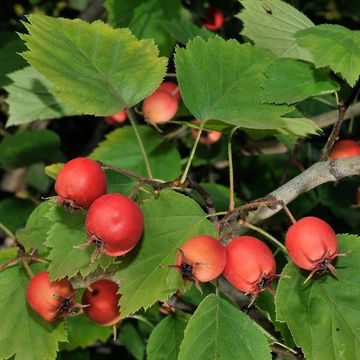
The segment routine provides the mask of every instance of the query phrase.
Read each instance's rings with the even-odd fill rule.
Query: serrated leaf
[[[184,320],[177,316],[168,316],[158,323],[158,324],[153,330],[149,338],[148,343],[146,348],[147,356],[147,360],[177,360],[181,342],[182,342],[184,336],[184,332],[186,325]]]
[[[184,360],[188,359],[197,360],[206,360],[210,359],[233,360],[244,359],[260,360],[271,359],[270,350],[266,338],[258,326],[244,314],[226,301],[213,294],[206,297],[192,316],[186,329],[184,339],[181,345],[178,360]]]
[[[268,78],[264,84],[264,90],[263,101],[273,103],[284,104],[292,104],[307,99],[305,98],[332,93],[340,89],[339,84],[330,78],[328,74],[320,70],[316,70],[313,64],[308,62],[293,59],[279,58],[272,63],[266,71]]]
[[[136,104],[152,93],[159,85],[166,71],[166,58],[158,58],[158,51],[152,40],[137,40],[128,29],[114,29],[98,20],[90,24],[78,19],[72,20],[32,14],[28,18],[30,22],[25,24],[30,35],[20,35],[29,50],[22,54],[27,61],[47,78],[54,86],[50,91],[68,106],[79,112],[101,116],[114,114],[126,107],[130,107]]]
[[[51,262],[48,269],[51,280],[67,277],[71,278],[80,273],[82,276],[86,276],[97,269],[100,266],[103,270],[113,263],[114,259],[104,254],[98,259],[92,263],[91,256],[96,248],[91,245],[86,248],[75,248],[86,242],[85,221],[85,216],[82,212],[71,213],[66,211],[62,205],[54,205],[47,214],[47,218],[50,219],[53,223],[48,233],[47,239],[45,244],[51,248],[48,258]]]
[[[237,41],[233,40],[226,41],[216,36],[206,42],[201,37],[187,43],[186,49],[177,48],[175,59],[178,81],[185,104],[193,115],[204,122],[208,120],[219,120],[237,127],[255,129],[288,130],[293,127],[281,116],[295,109],[284,105],[264,104],[261,100],[263,93],[262,87],[266,78],[264,72],[275,57],[267,50],[251,46],[247,44],[240,45]],[[316,127],[314,123],[313,132]]]
[[[60,142],[59,136],[55,132],[48,130],[32,131],[34,130],[26,130],[6,137],[0,144],[0,163],[2,167],[9,168],[14,168],[27,166],[38,162],[47,161],[54,157],[59,152]]]
[[[179,288],[183,287],[183,282],[178,272],[173,269],[166,268],[167,265],[175,264],[177,249],[188,239],[199,234],[215,236],[215,230],[200,207],[189,197],[170,191],[163,191],[157,199],[145,200],[142,207],[145,220],[143,240],[139,247],[136,258],[118,272],[117,276],[121,281],[121,294],[120,305],[122,317],[127,317],[142,308],[146,309],[159,300],[165,300]]]
[[[132,19],[135,8],[139,6],[145,0],[124,0],[120,1],[116,0],[105,0],[104,5],[107,11],[108,15],[108,20],[109,24],[113,27],[127,27],[131,20]]]
[[[350,86],[353,86],[359,77],[360,73],[360,31],[353,31],[339,25],[322,24],[315,27],[297,32],[295,36],[299,44],[309,50],[313,57],[313,62],[317,68],[325,67],[329,66],[334,72],[338,73],[348,82]]]
[[[215,34],[209,31],[205,28],[200,28],[195,25],[190,21],[178,20],[167,20],[162,23],[162,25],[169,33],[174,38],[180,43],[185,45],[189,41],[193,39],[198,36],[206,40],[207,40],[215,36]]]
[[[113,331],[111,327],[101,326],[92,321],[83,314],[75,317],[69,317],[67,320],[67,324],[68,342],[61,344],[61,349],[70,351],[74,350],[79,347],[81,348],[85,348],[91,345],[97,341],[105,342],[109,338]]]
[[[19,241],[22,245],[37,249],[41,248],[44,244],[47,237],[47,233],[52,225],[52,221],[49,220],[46,216],[50,210],[55,204],[56,200],[50,200],[42,203],[36,207],[27,220],[25,228],[21,229],[16,232],[16,236]]]
[[[52,84],[40,73],[30,66],[23,69],[19,70],[8,75],[12,83],[5,87],[8,94],[6,101],[9,106],[9,117],[6,126],[10,126],[28,123],[35,120],[53,119],[76,114],[76,112],[66,107],[53,95],[49,91]]]
[[[27,306],[26,299],[26,291],[29,280],[28,274],[19,267],[13,267],[0,272],[0,288],[7,291],[2,291],[2,295],[0,299],[1,320],[0,325],[0,359],[6,359],[15,355],[15,360],[51,360],[55,359],[59,341],[66,341],[66,333],[63,321],[57,321],[54,323],[49,323],[44,320]]]
[[[294,35],[297,31],[315,26],[311,20],[302,13],[290,5],[281,0],[241,0],[241,4],[245,7],[238,16],[241,21],[245,24],[241,34],[253,40],[256,46],[271,50],[275,54],[280,57],[288,57],[301,59],[311,61],[311,55],[308,50],[299,46],[296,41]]]
[[[284,268],[283,273],[292,278],[281,278],[277,289],[276,302],[277,319],[287,323],[298,346],[302,348],[306,358],[314,360],[352,360],[360,357],[360,286],[360,237],[353,235],[338,235],[340,252],[352,251],[345,257],[339,257],[335,265],[338,275],[337,279],[329,275],[321,276],[314,276],[305,286],[303,283],[309,273],[301,270],[291,262]]]
[[[106,138],[90,155],[91,159],[99,160],[117,167],[133,171],[146,177],[147,173],[143,156],[137,142],[135,134],[131,126],[124,126],[108,134]],[[164,142],[163,137],[147,126],[139,126],[138,129],[144,145],[155,178],[165,180],[172,180],[179,176],[181,169],[181,159],[176,147],[172,144]],[[135,183],[134,181],[127,181],[121,176],[115,176],[113,173],[110,178],[113,190],[125,194],[129,194]]]

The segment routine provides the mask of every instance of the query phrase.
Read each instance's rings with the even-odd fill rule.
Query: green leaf
[[[188,359],[197,360],[219,359],[234,360],[245,359],[260,360],[271,359],[270,352],[266,337],[257,325],[238,309],[231,305],[226,301],[213,294],[206,297],[192,316],[186,329],[184,339],[181,345],[178,360],[184,360]]]
[[[40,120],[60,118],[69,115],[73,115],[77,113],[66,107],[53,95],[49,91],[52,84],[40,73],[30,66],[23,69],[19,70],[8,75],[12,83],[5,87],[6,90],[9,94],[6,100],[9,106],[9,117],[6,126],[10,126],[28,123],[35,120]]]
[[[25,47],[23,43],[18,37],[17,35],[9,32],[0,32],[0,87],[2,87],[9,84],[9,80],[6,75],[27,65],[22,57],[18,53],[25,50]]]
[[[280,57],[288,57],[301,59],[311,61],[311,56],[309,51],[299,46],[296,41],[294,35],[297,31],[315,26],[311,20],[302,13],[290,5],[281,0],[267,0],[266,2],[262,0],[240,0],[245,9],[238,15],[239,19],[243,22],[244,26],[242,34],[255,42],[256,46],[271,50],[275,54]]]
[[[283,270],[283,275],[288,275],[292,278],[281,278],[277,289],[276,302],[277,319],[288,324],[297,345],[302,348],[306,358],[314,360],[321,360],[325,359],[332,360],[352,360],[360,357],[360,340],[359,335],[360,311],[360,237],[353,235],[338,235],[340,248],[339,252],[352,251],[345,257],[339,257],[335,265],[338,275],[337,279],[329,275],[321,276],[314,276],[305,286],[303,283],[309,273],[301,270],[291,262]]]
[[[112,333],[112,327],[101,326],[92,321],[86,316],[83,314],[75,317],[68,317],[67,322],[68,342],[61,344],[61,349],[70,351],[75,349],[79,347],[84,349],[97,341],[105,342],[109,338]]]
[[[170,35],[174,38],[180,43],[185,45],[188,41],[193,39],[198,36],[206,40],[207,40],[215,36],[215,33],[209,31],[205,28],[200,28],[195,25],[190,21],[178,20],[165,20],[162,25],[168,31]]]
[[[133,355],[136,360],[143,360],[145,351],[145,340],[140,334],[136,327],[132,324],[126,321],[120,328],[118,340],[120,341],[121,345],[125,346],[129,353]]]
[[[35,163],[44,161],[45,162],[53,158],[58,153],[60,145],[60,140],[57,134],[49,130],[31,131],[33,130],[27,130],[8,136],[0,143],[0,165],[6,168],[14,168],[27,166]]]
[[[338,73],[348,82],[350,86],[353,86],[359,77],[360,73],[360,64],[359,60],[360,54],[360,31],[353,31],[339,25],[324,24],[305,30],[299,31],[295,36],[300,45],[307,48],[312,53],[314,65],[318,68],[329,66],[334,72]]]
[[[13,267],[0,272],[0,288],[4,290],[0,299],[0,310],[1,314],[0,331],[0,359],[7,359],[15,355],[15,360],[51,360],[55,359],[59,341],[66,341],[66,334],[63,321],[58,321],[51,323],[47,322],[28,307],[26,301],[26,290],[28,285],[29,279],[28,275],[19,267]]]
[[[50,185],[53,183],[47,176],[45,172],[45,167],[43,163],[39,163],[32,165],[29,167],[25,178],[26,184],[36,190],[40,193],[46,193],[49,189]]]
[[[86,276],[97,269],[100,265],[101,269],[105,269],[114,262],[114,258],[104,255],[91,264],[91,256],[95,249],[92,245],[84,249],[80,249],[75,247],[86,243],[85,220],[85,216],[82,212],[71,213],[66,211],[62,205],[54,205],[47,214],[47,218],[51,220],[53,224],[48,232],[48,236],[45,244],[51,248],[48,258],[51,262],[48,269],[50,273],[51,280],[67,277],[71,278],[80,273],[82,276]]]
[[[42,203],[36,207],[27,220],[26,227],[17,231],[16,236],[20,243],[25,246],[38,249],[43,246],[47,237],[47,234],[51,227],[53,222],[49,220],[46,216],[52,207],[56,205],[54,200],[50,200]]]
[[[181,342],[182,342],[184,336],[184,332],[186,324],[180,317],[176,316],[168,316],[159,322],[152,332],[149,338],[146,350],[147,352],[147,360],[177,360]]]
[[[173,269],[166,268],[167,265],[175,264],[177,249],[188,239],[194,236],[202,234],[216,236],[214,226],[205,218],[205,214],[199,206],[190,198],[172,191],[163,191],[157,199],[145,200],[142,207],[145,220],[143,240],[139,247],[135,259],[121,269],[117,274],[121,282],[121,290],[122,296],[120,300],[121,313],[123,317],[127,317],[142,308],[146,309],[159,300],[165,300],[179,288],[183,287],[183,282],[178,272]]]
[[[175,60],[179,84],[184,102],[193,115],[204,122],[208,120],[220,120],[230,125],[252,129],[293,130],[293,126],[281,116],[295,110],[285,105],[263,104],[261,100],[263,93],[262,87],[266,78],[264,72],[275,58],[269,51],[246,44],[241,45],[235,40],[226,41],[216,36],[206,42],[201,37],[187,43],[186,49],[177,48]],[[309,121],[309,126],[313,128],[312,133],[317,128],[314,123]]]
[[[133,171],[146,177],[147,173],[142,153],[139,147],[133,130],[131,126],[124,126],[108,134],[106,138],[90,155],[91,158],[125,169]],[[181,159],[176,147],[172,144],[164,142],[163,137],[158,134],[148,126],[139,126],[139,132],[149,159],[154,177],[163,180],[172,180],[178,177],[181,171]],[[113,173],[111,181],[112,184],[119,183],[118,192],[129,194],[135,183],[124,180],[124,177],[117,176],[117,179]]]
[[[20,35],[29,50],[22,54],[27,61],[47,78],[54,86],[50,91],[68,106],[79,112],[101,116],[113,114],[121,110],[125,107],[131,107],[150,95],[159,85],[166,71],[166,58],[158,58],[158,51],[152,40],[137,40],[128,29],[113,29],[108,25],[98,20],[90,24],[78,19],[72,20],[32,14],[28,18],[30,22],[25,24],[30,35]]]
[[[46,175],[55,180],[56,180],[57,177],[60,171],[64,164],[65,163],[54,163],[54,164],[46,166],[44,170]]]
[[[19,227],[25,223],[28,217],[34,208],[35,206],[31,201],[25,200],[13,197],[9,197],[0,201],[0,222],[7,227],[10,231],[15,232]]]
[[[313,64],[303,61],[286,58],[279,58],[269,66],[266,72],[268,78],[264,85],[265,92],[262,99],[266,102],[281,104],[290,104],[302,101],[309,97],[332,93],[340,89],[339,84],[330,78],[328,74],[320,70],[316,70]]]
[[[120,1],[116,0],[105,0],[104,5],[107,11],[108,15],[108,20],[109,24],[113,27],[128,27],[129,24],[133,16],[135,8],[136,8],[144,2],[144,0],[124,0]]]

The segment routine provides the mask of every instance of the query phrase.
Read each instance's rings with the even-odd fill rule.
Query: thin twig
[[[234,198],[234,176],[233,167],[232,148],[232,137],[233,135],[236,130],[236,128],[234,128],[230,133],[228,136],[228,151],[229,171],[229,177],[230,193],[230,197],[229,210],[234,210],[235,205]]]

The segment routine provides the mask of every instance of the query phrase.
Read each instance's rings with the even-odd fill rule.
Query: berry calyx
[[[142,109],[145,117],[150,123],[155,124],[160,124],[165,123],[171,120],[175,115],[178,109],[178,102],[175,96],[171,95],[168,91],[158,89],[151,95],[144,100],[142,105]]]
[[[208,29],[208,30],[213,31],[217,30],[221,28],[224,22],[224,14],[218,9],[212,7],[208,7],[206,13],[206,17],[204,21],[203,19],[203,26]]]
[[[348,140],[341,140],[336,143],[335,144],[332,149],[330,153],[330,158],[334,160],[337,159],[360,155],[360,146],[356,141],[347,139]]]
[[[143,232],[144,222],[143,215],[141,209],[132,199],[120,194],[107,194],[98,198],[89,208],[86,219],[86,230],[89,243],[95,244],[97,248],[97,252],[104,252],[111,256],[118,256],[123,255],[134,248],[141,238]]]
[[[343,256],[346,254],[338,254],[338,241],[335,232],[328,223],[317,217],[304,217],[291,226],[287,232],[285,244],[289,255],[296,265],[305,270],[312,270],[309,276],[304,282],[308,281],[316,272],[322,274],[330,272],[336,275],[335,269],[331,263],[337,256]]]
[[[123,110],[115,114],[108,116],[105,117],[106,121],[111,125],[113,125],[120,124],[125,122],[127,118],[127,115],[126,110]]]
[[[166,91],[176,98],[176,99],[178,102],[181,98],[181,96],[178,85],[176,83],[168,81],[163,81],[165,82],[161,83],[158,89],[158,90],[162,90]]]
[[[107,183],[106,176],[100,165],[95,161],[84,157],[80,157],[69,161],[62,167],[57,177],[55,184],[55,192],[59,195],[60,201],[68,210],[73,211],[80,209],[86,209],[100,196],[106,193],[107,187]]]
[[[236,288],[246,293],[252,294],[254,299],[258,293],[266,289],[273,293],[274,292],[271,286],[272,281],[276,276],[276,264],[272,253],[268,247],[261,241],[256,238],[249,236],[241,236],[235,238],[225,247],[227,256],[227,262],[223,274],[228,281]]]
[[[206,145],[207,144],[208,145],[213,144],[219,141],[222,135],[222,133],[217,131],[211,131],[213,130],[205,131],[203,130],[200,136],[199,143]],[[191,129],[191,132],[194,139],[196,139],[199,130],[195,129]],[[201,121],[199,120],[195,120],[194,123],[198,125],[200,125]]]
[[[118,304],[120,297],[118,284],[110,280],[102,279],[91,284],[85,291],[82,298],[83,309],[85,314],[93,321],[104,326],[110,326],[120,322],[120,312]]]
[[[27,290],[27,301],[31,308],[47,321],[51,322],[58,318],[64,317],[72,312],[74,307],[76,307],[74,296],[74,290],[71,284],[67,279],[63,279],[50,282],[48,272],[44,271],[34,275],[30,281]]]
[[[222,272],[226,263],[226,253],[224,248],[218,240],[209,236],[196,236],[186,241],[178,252],[176,264],[171,266],[177,269],[180,273],[183,279],[196,282],[208,282],[218,277]]]

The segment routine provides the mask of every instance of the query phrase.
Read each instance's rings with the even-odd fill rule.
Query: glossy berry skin
[[[330,154],[330,158],[334,160],[337,159],[360,155],[360,146],[356,141],[347,139],[349,140],[341,140],[336,143],[332,149]]]
[[[304,217],[291,226],[287,232],[285,244],[289,255],[296,265],[303,269],[309,270],[313,270],[321,272],[326,272],[328,266],[335,257],[338,256],[338,242],[334,231],[329,224],[319,218],[313,217]]]
[[[206,145],[210,145],[215,143],[219,141],[222,135],[222,133],[217,131],[205,131],[203,130],[200,136],[199,143]],[[194,139],[196,139],[199,130],[195,129],[191,129],[191,132]],[[195,120],[194,123],[198,125],[200,125],[201,121],[199,120]]]
[[[272,290],[270,286],[271,281],[276,275],[276,264],[272,253],[268,247],[261,241],[256,238],[249,236],[241,236],[235,238],[225,247],[227,255],[227,262],[223,274],[228,281],[236,288],[246,293],[256,294],[261,291],[267,289]]]
[[[160,85],[158,89],[166,91],[176,98],[178,102],[181,98],[181,96],[178,85],[175,83],[168,81],[166,81],[161,84]]]
[[[142,211],[138,205],[131,199],[121,194],[107,194],[100,197],[90,206],[86,219],[86,231],[90,242],[100,241],[103,248],[104,252],[112,256],[118,256],[123,255],[131,250],[140,240],[143,232],[144,222]]]
[[[177,268],[180,272],[184,280],[189,280],[203,282],[211,281],[219,276],[224,269],[226,262],[226,254],[225,249],[217,239],[209,236],[196,236],[186,241],[181,248],[177,256]]]
[[[56,180],[55,187],[55,191],[59,196],[62,203],[70,210],[75,210],[79,208],[87,208],[100,196],[106,193],[107,185],[106,175],[99,164],[93,160],[84,157],[80,157],[69,161],[61,169]]]
[[[108,116],[105,117],[106,121],[111,125],[113,125],[120,124],[125,122],[127,118],[127,115],[126,110],[123,110],[115,114]]]
[[[165,123],[171,120],[175,116],[178,109],[178,102],[175,96],[172,96],[169,92],[164,90],[158,89],[153,94],[148,97],[143,101],[142,108],[145,118],[151,123],[156,124],[160,124]]]
[[[224,22],[224,14],[219,10],[215,8],[211,7],[210,6],[207,10],[206,14],[206,18],[203,22],[203,26],[207,29],[211,31],[215,31],[221,28]]]
[[[63,317],[72,312],[72,310],[75,304],[74,295],[74,290],[70,282],[66,279],[50,282],[48,272],[44,271],[34,275],[30,281],[27,290],[27,301],[31,308],[47,321],[51,322],[58,318]]]
[[[101,279],[91,284],[89,288],[85,290],[82,299],[82,303],[85,307],[83,309],[86,315],[93,321],[104,326],[110,326],[115,324],[120,321],[120,313],[118,305],[120,297],[118,293],[119,286],[113,281],[105,279]]]

